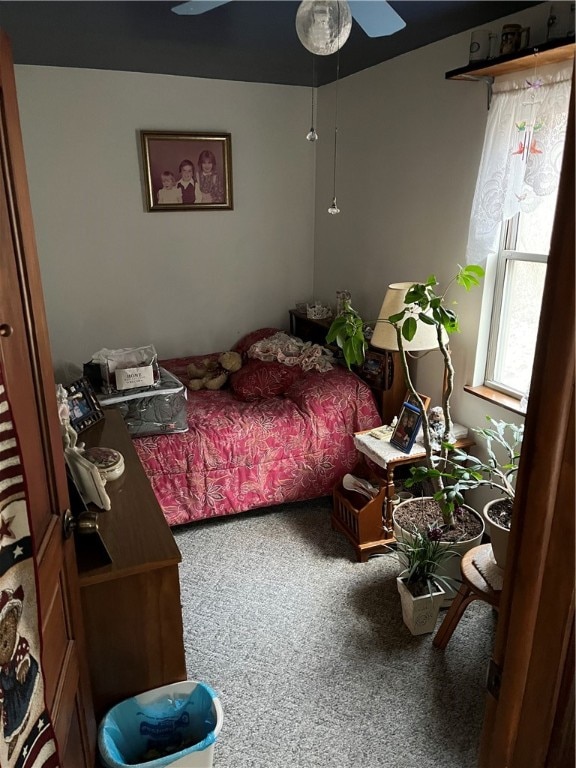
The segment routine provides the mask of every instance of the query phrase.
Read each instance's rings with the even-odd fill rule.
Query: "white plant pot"
[[[491,501],[486,504],[483,509],[483,514],[487,525],[492,547],[494,558],[498,566],[503,569],[505,569],[509,535],[510,530],[500,525],[488,516],[488,510],[495,504],[503,500],[500,498]]]
[[[445,596],[444,590],[438,585],[434,585],[433,594],[414,597],[406,585],[404,577],[397,577],[397,585],[401,600],[403,621],[413,635],[417,635],[434,632],[440,608]]]
[[[454,556],[441,563],[437,571],[437,575],[461,582],[461,577],[460,562],[462,558],[467,552],[475,547],[480,545],[485,529],[484,517],[478,513],[468,505],[462,505],[477,516],[482,526],[481,532],[475,537],[471,539],[454,543],[450,542],[444,546],[456,552],[459,556]],[[409,504],[413,501],[410,500],[397,505],[394,509],[393,514],[394,537],[398,540],[412,540],[411,534],[397,523],[395,517],[397,510],[400,510],[405,504]],[[452,588],[445,588],[445,598],[443,602],[444,607],[450,604],[458,591],[459,585],[455,583]]]

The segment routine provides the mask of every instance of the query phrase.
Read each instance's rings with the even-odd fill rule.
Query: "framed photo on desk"
[[[409,453],[413,445],[419,430],[422,418],[421,410],[405,402],[403,406],[397,423],[390,439],[390,443],[397,448],[405,453]]]
[[[404,402],[418,409],[420,408],[419,404],[417,400],[412,393],[408,390],[405,395]],[[424,406],[424,410],[427,411],[431,400],[431,398],[422,394],[418,393],[418,394]]]
[[[70,425],[78,434],[103,418],[103,412],[93,390],[92,386],[86,376],[75,381],[65,387],[67,394],[70,419]]]

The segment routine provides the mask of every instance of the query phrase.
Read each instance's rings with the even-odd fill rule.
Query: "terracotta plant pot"
[[[445,596],[444,589],[436,584],[432,595],[428,594],[414,597],[406,584],[404,577],[397,577],[397,585],[401,600],[403,621],[413,635],[417,635],[434,632],[440,608]]]
[[[503,569],[505,568],[509,535],[511,530],[501,525],[490,517],[489,512],[490,508],[499,502],[505,501],[500,498],[491,501],[486,504],[483,509],[483,514],[488,527],[488,533],[490,537],[494,558],[498,566]]]

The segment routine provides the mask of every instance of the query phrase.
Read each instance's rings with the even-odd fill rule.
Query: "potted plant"
[[[488,526],[494,557],[498,566],[503,569],[505,566],[512,511],[515,495],[515,479],[519,468],[520,450],[524,432],[524,426],[495,420],[488,416],[487,420],[492,426],[472,430],[486,441],[487,460],[483,461],[476,457],[467,455],[458,451],[453,456],[455,462],[467,463],[477,477],[477,487],[485,486],[498,490],[498,497],[486,503],[483,509],[484,518]],[[497,457],[494,444],[498,445],[504,456],[502,463]]]
[[[364,334],[364,323],[360,315],[352,306],[350,300],[346,299],[342,310],[334,319],[328,331],[326,338],[327,343],[336,343],[342,351],[347,366],[350,370],[353,365],[361,365],[364,360],[367,344]]]
[[[453,450],[452,423],[450,405],[454,384],[454,370],[448,346],[449,335],[460,331],[458,318],[453,309],[447,306],[447,294],[452,285],[456,284],[468,291],[477,286],[484,273],[483,269],[475,264],[460,268],[443,293],[435,292],[439,282],[431,275],[425,283],[415,283],[406,292],[403,310],[386,318],[395,328],[401,363],[408,389],[420,408],[425,452],[424,465],[411,468],[411,476],[404,485],[411,487],[428,480],[433,488],[433,496],[413,499],[398,505],[393,514],[397,539],[399,529],[410,530],[413,526],[461,551],[460,555],[480,543],[484,528],[483,517],[464,504],[463,492],[476,486],[480,476],[462,464],[451,462],[449,456]],[[431,438],[428,414],[410,376],[404,341],[412,341],[420,322],[435,327],[437,341],[444,363],[444,383],[442,397],[443,429],[439,448],[435,448]],[[460,573],[453,567],[447,570],[456,578]]]
[[[435,628],[440,608],[445,599],[446,591],[451,588],[452,579],[439,574],[439,566],[446,561],[458,557],[456,552],[443,546],[420,529],[414,527],[408,536],[400,538],[394,547],[387,547],[387,552],[374,554],[370,557],[379,557],[395,555],[404,568],[397,577],[397,586],[401,600],[403,621],[413,635],[418,635],[432,632]]]

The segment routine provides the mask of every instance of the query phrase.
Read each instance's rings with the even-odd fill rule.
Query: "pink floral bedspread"
[[[187,414],[189,431],[185,433],[134,438],[134,445],[169,524],[173,526],[208,518],[233,514],[265,506],[313,498],[330,494],[335,484],[354,467],[358,456],[353,440],[353,432],[375,427],[381,423],[370,389],[357,377],[339,365],[332,370],[321,373],[315,371],[303,372],[285,395],[252,402],[236,400],[231,390],[188,392]],[[186,364],[201,359],[193,357],[162,361],[161,365],[185,381]]]

